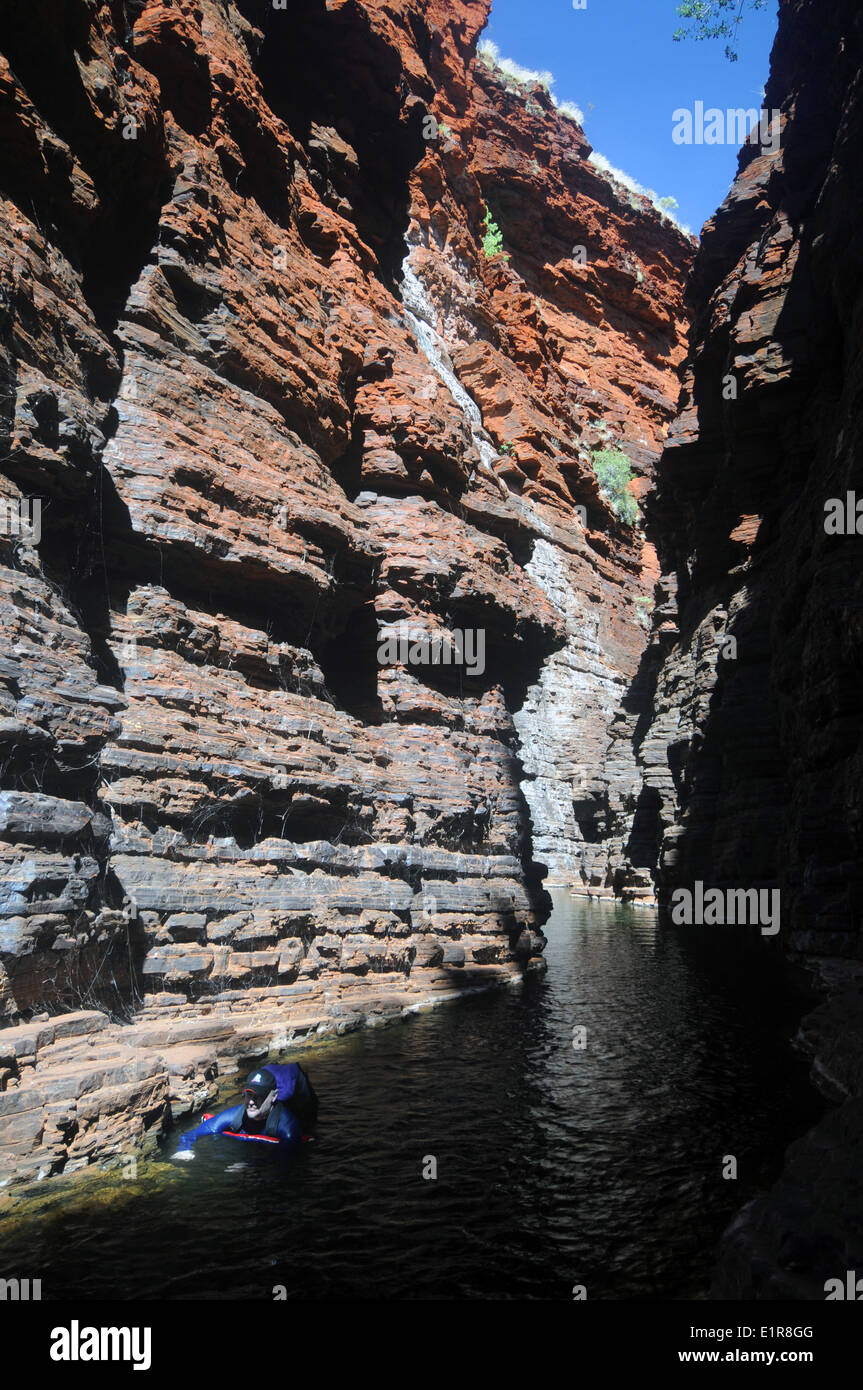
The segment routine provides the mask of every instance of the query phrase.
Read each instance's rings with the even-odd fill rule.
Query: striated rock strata
[[[655,874],[661,899],[677,886],[779,887],[784,947],[811,966],[828,998],[802,1027],[801,1042],[814,1054],[814,1077],[839,1108],[793,1148],[777,1188],[744,1211],[728,1235],[716,1292],[722,1297],[823,1298],[825,1281],[863,1265],[861,1045],[863,1041],[863,747],[860,711],[863,650],[863,536],[830,533],[825,525],[829,500],[863,495],[862,325],[863,295],[859,210],[863,202],[861,62],[863,19],[857,0],[783,0],[764,106],[782,111],[782,144],[772,155],[747,145],[730,196],[706,226],[687,293],[693,324],[679,411],[658,469],[658,490],[647,506],[662,565],[651,643],[628,701],[642,711],[634,742],[643,781],[628,850],[633,865]]]
[[[293,0],[286,11],[255,0],[35,0],[1,23],[0,129],[5,153],[0,214],[0,402],[5,480],[2,591],[0,861],[0,1182],[118,1156],[211,1092],[217,1067],[263,1057],[313,1033],[384,1019],[454,993],[514,979],[542,961],[543,867],[611,892],[639,791],[632,749],[603,762],[646,637],[638,613],[656,578],[654,550],[613,516],[589,468],[589,447],[617,438],[631,453],[643,497],[673,409],[690,239],[593,167],[584,135],[540,87],[521,88],[475,57],[487,0]],[[379,640],[401,626],[484,634],[483,670],[378,663]],[[15,533],[8,521],[18,499],[39,501],[38,525]],[[508,259],[481,252],[486,209],[500,226]]]

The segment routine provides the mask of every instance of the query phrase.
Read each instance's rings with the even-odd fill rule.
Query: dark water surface
[[[573,1284],[584,1284],[590,1299],[706,1297],[718,1238],[734,1211],[775,1176],[784,1148],[819,1112],[803,1060],[788,1046],[801,1006],[776,955],[731,928],[674,927],[647,910],[584,902],[559,891],[547,933],[548,973],[517,986],[464,999],[397,1024],[328,1041],[300,1055],[322,1100],[318,1136],[294,1161],[279,1160],[269,1147],[216,1138],[198,1143],[194,1163],[140,1162],[135,1180],[112,1175],[46,1182],[37,1199],[6,1215],[0,1235],[0,1275],[41,1278],[43,1298],[271,1299],[278,1284],[293,1298],[571,1298]],[[738,1181],[721,1179],[723,1155],[738,1159]],[[572,1029],[587,1027],[587,1049],[572,1050]],[[423,1160],[437,1158],[437,1180],[422,1179]]]

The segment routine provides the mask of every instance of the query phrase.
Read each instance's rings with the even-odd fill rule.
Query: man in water
[[[318,1101],[308,1077],[298,1064],[273,1065],[256,1069],[249,1077],[243,1090],[243,1102],[205,1120],[198,1126],[181,1137],[178,1149],[172,1158],[187,1161],[194,1158],[193,1147],[198,1138],[219,1134],[227,1130],[249,1135],[264,1135],[278,1140],[281,1151],[292,1151],[300,1146],[304,1126],[312,1123],[317,1117]]]

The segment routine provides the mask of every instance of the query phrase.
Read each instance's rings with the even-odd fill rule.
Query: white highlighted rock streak
[[[460,382],[454,371],[443,340],[437,329],[437,315],[427,291],[410,263],[410,250],[402,263],[402,300],[406,318],[418,344],[438,377],[446,386],[462,413],[468,426],[472,440],[479,454],[483,470],[493,474],[492,462],[498,455],[485,432],[479,407]]]
[[[578,586],[565,552],[540,538],[525,571],[546,594],[566,622],[567,645],[547,658],[537,683],[530,687],[524,704],[514,717],[526,779],[521,785],[532,817],[534,859],[548,866],[550,882],[564,882],[599,895],[612,896],[614,851],[620,848],[616,838],[621,787],[615,785],[621,772],[627,789],[634,779],[634,769],[616,769],[609,757],[609,732],[626,685],[623,675],[608,664],[598,611]]]

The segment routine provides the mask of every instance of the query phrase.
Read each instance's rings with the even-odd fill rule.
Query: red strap
[[[240,1132],[228,1130],[223,1130],[222,1134],[228,1137],[236,1137],[242,1139],[262,1142],[279,1143],[279,1138],[262,1135],[250,1135]],[[302,1143],[312,1142],[314,1136],[308,1135],[301,1135]],[[204,1112],[202,1117],[204,1121],[212,1118],[215,1112]]]

